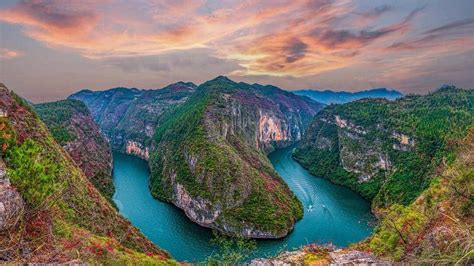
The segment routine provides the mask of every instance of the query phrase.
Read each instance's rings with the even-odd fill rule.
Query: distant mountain
[[[364,98],[384,98],[388,100],[394,100],[398,98],[403,96],[403,94],[395,90],[389,90],[385,88],[378,88],[376,89],[367,90],[356,92],[350,92],[342,91],[338,92],[329,90],[322,91],[309,89],[294,91],[292,92],[298,95],[307,96],[311,98],[316,101],[326,104],[330,104],[334,103],[337,104],[345,103],[358,100]]]

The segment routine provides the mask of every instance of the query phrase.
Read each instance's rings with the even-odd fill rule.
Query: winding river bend
[[[254,257],[265,257],[272,256],[284,250],[291,250],[312,242],[325,243],[330,242],[341,247],[360,240],[368,236],[372,229],[368,224],[374,219],[370,212],[370,203],[348,189],[331,183],[324,179],[313,176],[290,157],[293,147],[287,147],[276,151],[270,154],[269,158],[275,168],[303,204],[305,209],[304,216],[295,226],[295,230],[282,240],[258,240]],[[116,192],[113,198],[121,213],[127,218],[149,238],[160,247],[166,250],[177,260],[193,262],[201,261],[213,253],[213,247],[210,242],[212,235],[211,231],[189,221],[182,211],[172,205],[158,201],[152,197],[148,188],[149,172],[147,162],[135,157],[119,153],[114,153],[114,181],[116,188]]]

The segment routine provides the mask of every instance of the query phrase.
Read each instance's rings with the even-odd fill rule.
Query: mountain
[[[389,101],[381,99],[366,99],[341,105],[331,105],[316,115],[305,137],[294,154],[295,158],[315,175],[326,177],[337,183],[351,187],[373,202],[375,207],[383,207],[394,203],[409,204],[428,186],[437,167],[444,158],[451,159],[452,149],[450,143],[466,133],[466,128],[474,122],[474,91],[450,87],[425,96],[407,96],[395,101]]]
[[[112,178],[112,158],[111,149],[109,143],[101,133],[98,126],[94,121],[89,111],[83,102],[73,99],[34,105],[35,110],[46,125],[57,143],[61,145],[83,172],[100,192],[111,201],[114,193],[114,186]]]
[[[424,96],[407,96],[394,101],[367,99],[341,105],[332,105],[317,114],[303,139],[294,153],[294,157],[314,174],[351,188],[372,200],[372,206],[379,219],[378,225],[370,237],[343,249],[337,249],[332,245],[310,244],[296,251],[285,252],[271,259],[256,259],[249,265],[274,264],[315,265],[338,264],[389,264],[395,262],[414,264],[453,264],[472,265],[472,222],[474,218],[474,91],[450,87],[444,87],[435,92]]]
[[[158,127],[154,137],[154,148],[150,157],[152,194],[160,199],[171,202],[183,210],[190,219],[203,226],[212,228],[226,234],[255,238],[281,238],[291,231],[295,222],[304,215],[301,204],[274,170],[265,153],[278,146],[285,146],[300,140],[307,125],[315,113],[321,109],[322,105],[311,100],[271,86],[251,85],[244,83],[236,83],[225,77],[220,76],[199,86],[187,102],[166,115],[165,122]]]
[[[169,255],[155,246],[117,212],[92,184],[52,136],[45,125],[40,120],[32,107],[2,84],[0,84],[0,204],[0,260],[12,263],[49,263],[132,264],[178,264],[169,258]]]
[[[189,83],[179,82],[158,90],[144,90],[120,88],[96,92],[84,90],[74,94],[68,98],[84,101],[102,130],[111,141],[112,149],[136,155],[149,161],[151,168],[151,189],[154,196],[173,203],[184,211],[189,218],[198,224],[216,229],[224,233],[259,238],[272,238],[285,236],[292,228],[294,223],[302,214],[301,205],[274,170],[265,155],[276,147],[288,145],[300,140],[304,131],[317,111],[323,108],[321,104],[270,85],[237,83],[221,76],[199,86]],[[278,202],[277,208],[273,203]]]
[[[395,90],[389,90],[385,88],[379,88],[375,89],[356,92],[347,92],[343,91],[341,92],[337,92],[329,90],[321,91],[308,89],[304,90],[293,91],[296,95],[307,96],[311,98],[316,101],[326,104],[340,104],[349,102],[354,101],[365,98],[382,98],[390,100],[394,100],[403,96],[403,94]]]
[[[193,93],[196,87],[193,83],[178,82],[158,90],[143,90],[123,88],[116,88],[104,91],[98,91],[82,90],[70,96],[69,99],[75,99],[84,102],[92,114],[95,120],[109,140],[113,149],[137,155],[145,159],[149,158],[149,148],[151,139],[163,113],[169,109],[185,102],[188,97]]]

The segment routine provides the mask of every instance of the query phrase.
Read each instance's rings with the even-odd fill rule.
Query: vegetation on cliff
[[[118,213],[96,189],[75,165],[53,138],[46,127],[27,103],[13,93],[2,86],[0,90],[0,106],[8,115],[2,118],[0,140],[2,144],[2,156],[6,163],[7,177],[25,201],[24,211],[18,214],[16,221],[0,232],[0,259],[13,262],[83,262],[107,264],[117,264],[154,263],[158,264],[173,263],[167,254],[156,247]]]
[[[114,191],[114,186],[112,178],[112,158],[111,149],[108,142],[101,133],[85,104],[81,101],[69,99],[50,103],[38,104],[34,106],[35,110],[46,125],[54,138],[65,150],[99,191],[111,201]]]
[[[408,96],[393,102],[382,100],[364,100],[347,104],[330,106],[316,116],[305,138],[294,154],[295,158],[316,175],[323,176],[333,181],[350,187],[373,201],[373,206],[380,218],[380,222],[375,231],[374,235],[348,249],[369,251],[393,261],[403,261],[419,263],[460,263],[471,264],[474,256],[473,228],[474,176],[474,91],[449,87],[445,87],[425,96]]]
[[[178,82],[157,90],[144,90],[124,88],[118,88],[102,91],[98,91],[82,90],[68,97],[71,99],[76,99],[84,102],[91,112],[95,120],[100,127],[102,131],[110,140],[113,149],[118,151],[127,152],[127,144],[134,143],[138,143],[140,149],[144,149],[149,146],[155,130],[161,120],[162,115],[167,111],[185,102],[189,96],[193,93],[196,87],[193,83]],[[146,159],[146,156],[137,154]]]
[[[429,186],[437,168],[443,160],[452,161],[454,157],[454,147],[451,143],[465,136],[467,128],[474,122],[474,91],[447,87],[425,96],[407,96],[392,102],[384,100],[363,100],[342,105],[331,105],[316,116],[305,137],[293,156],[314,175],[326,177],[337,183],[345,185],[357,191],[373,202],[373,207],[382,207],[397,203],[404,205],[410,204],[417,196]]]
[[[384,256],[396,261],[403,260],[419,263],[466,264],[472,264],[474,257],[474,227],[473,223],[474,215],[474,126],[469,129],[466,137],[451,144],[456,150],[454,159],[442,161],[428,188],[412,203],[406,206],[395,204],[391,206],[382,213],[383,217],[373,236],[359,246],[371,250],[380,256]]]
[[[264,238],[281,237],[287,234],[303,213],[301,204],[274,170],[263,152],[277,145],[296,141],[302,133],[304,123],[319,109],[321,105],[309,100],[279,90],[272,92],[281,98],[277,101],[261,94],[264,88],[241,83],[236,83],[224,77],[218,77],[199,86],[196,93],[184,104],[166,115],[161,126],[157,130],[154,138],[155,148],[150,160],[151,170],[151,189],[153,194],[161,199],[170,201],[184,210],[189,217],[200,224],[228,234]],[[261,126],[265,119],[272,123]],[[299,101],[300,106],[293,105],[292,101]]]

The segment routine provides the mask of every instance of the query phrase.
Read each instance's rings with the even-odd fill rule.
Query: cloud
[[[363,17],[368,18],[366,17],[373,18],[377,18],[383,14],[393,10],[394,8],[393,6],[387,5],[382,5],[366,11],[360,12],[358,14]]]
[[[294,39],[292,40],[291,40],[287,47],[285,47],[287,53],[286,62],[291,63],[292,63],[304,57],[305,55],[308,51],[308,45],[298,39]]]
[[[0,48],[0,59],[4,59],[6,60],[15,58],[19,57],[23,55],[21,52],[14,50],[4,48]]]
[[[138,3],[124,0],[109,0],[99,1],[25,0],[12,7],[0,10],[0,21],[21,25],[26,35],[53,49],[67,49],[75,51],[88,58],[103,61],[107,64],[130,72],[144,70],[169,74],[175,67],[187,68],[185,64],[196,67],[211,67],[212,63],[229,66],[222,69],[236,76],[255,75],[295,77],[311,76],[361,63],[371,54],[394,53],[419,49],[430,43],[437,46],[443,38],[442,33],[450,29],[471,24],[473,20],[463,20],[407,37],[407,32],[413,33],[415,17],[424,11],[425,7],[416,8],[407,14],[391,5],[373,5],[361,10],[354,1],[310,0],[249,0],[245,1],[165,0],[143,0]],[[184,58],[178,54],[189,55],[200,58],[193,60]],[[388,12],[396,19],[383,20]]]
[[[437,33],[450,30],[460,28],[469,25],[474,24],[474,19],[463,19],[465,20],[461,20],[449,23],[439,27],[426,31],[425,34],[430,34]]]

